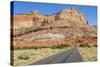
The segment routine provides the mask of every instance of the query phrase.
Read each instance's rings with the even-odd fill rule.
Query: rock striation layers
[[[12,23],[13,25],[11,27],[13,38],[15,48],[16,47],[22,47],[20,46],[31,47],[49,45],[49,46],[53,45],[64,44],[78,44],[79,42],[90,43],[89,41],[93,42],[96,43],[96,34],[97,36],[96,31],[97,33],[96,27],[91,27],[88,22],[88,21],[83,13],[78,10],[75,8],[67,8],[65,9],[64,9],[54,14],[51,14],[45,15],[37,13],[35,14],[20,14],[12,16]],[[86,38],[88,41],[85,41]],[[89,40],[88,39],[89,36]]]

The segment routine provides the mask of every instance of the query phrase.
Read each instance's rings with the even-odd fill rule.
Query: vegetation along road
[[[30,64],[30,65],[34,65],[45,64],[50,64],[61,63],[65,63],[78,62],[83,62],[83,59],[78,50],[75,46],[74,48],[73,48],[68,51],[66,51],[53,55],[41,60],[35,62]]]

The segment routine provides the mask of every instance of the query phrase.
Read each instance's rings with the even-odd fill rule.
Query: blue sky
[[[64,4],[58,4],[50,3],[46,3],[32,2],[16,1],[15,1],[11,3],[11,5],[12,3],[14,8],[10,11],[13,11],[14,16],[16,14],[27,12],[29,12],[33,10],[38,10],[40,13],[45,14],[49,14],[52,13],[50,14],[54,13],[59,12],[59,11],[64,9],[67,8],[73,7],[84,13],[90,25],[96,25],[97,23],[97,7],[96,6],[92,6],[80,5]]]

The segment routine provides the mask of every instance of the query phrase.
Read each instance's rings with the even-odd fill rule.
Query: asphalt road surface
[[[51,64],[62,63],[66,63],[79,62],[83,62],[83,59],[78,50],[75,46],[74,48],[70,49],[70,50],[59,53],[48,57],[33,63],[29,64],[30,65],[34,65],[47,64]]]

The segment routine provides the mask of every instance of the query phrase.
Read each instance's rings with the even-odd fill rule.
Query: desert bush
[[[62,49],[67,47],[71,47],[70,46],[69,44],[57,44],[59,45],[49,46],[36,46],[38,47],[31,46],[27,47],[29,46],[23,46],[15,47],[14,50],[27,49],[40,49],[45,48],[58,49]]]
[[[60,49],[65,48],[70,46],[67,44],[59,44],[55,46],[50,47],[53,49]]]
[[[82,47],[86,47],[86,45],[85,44],[81,44],[78,46]]]
[[[89,47],[87,48],[91,47],[88,43],[84,44],[80,44],[79,47]]]
[[[28,60],[30,58],[28,54],[27,53],[23,53],[19,55],[18,54],[17,58],[23,60]]]
[[[92,47],[88,44],[85,45],[89,48]]]
[[[93,47],[97,47],[97,44],[94,44]]]

